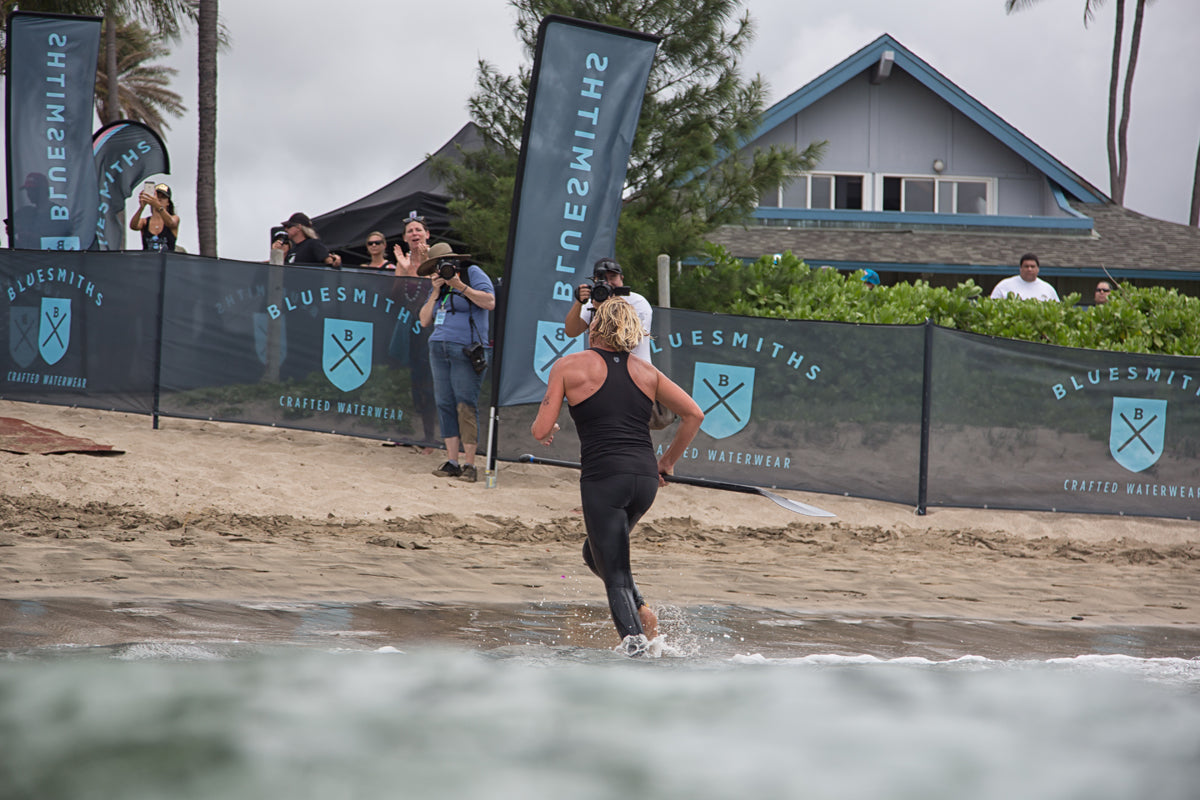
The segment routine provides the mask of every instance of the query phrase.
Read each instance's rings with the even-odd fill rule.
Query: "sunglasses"
[[[365,243],[369,246],[374,245],[384,245],[385,242],[381,240],[370,240]]]
[[[1111,289],[1107,288],[1097,288],[1096,291],[1099,292],[1107,293],[1111,292]]]

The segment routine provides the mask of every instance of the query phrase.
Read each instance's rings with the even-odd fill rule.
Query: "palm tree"
[[[1131,108],[1132,88],[1140,47],[1140,39],[1147,0],[1136,0],[1134,25],[1131,36],[1130,50],[1126,67],[1123,90],[1120,94],[1120,114],[1118,120],[1118,88],[1121,84],[1121,61],[1126,0],[1116,0],[1116,13],[1109,87],[1107,131],[1107,144],[1110,178],[1110,196],[1119,205],[1123,205],[1127,172],[1127,134]],[[1105,0],[1084,0],[1084,23],[1085,27],[1094,19],[1095,13]],[[1011,13],[1033,5],[1039,0],[1005,0],[1006,12]]]
[[[164,115],[181,116],[185,109],[181,96],[167,88],[178,71],[174,68],[146,63],[169,55],[169,51],[161,39],[136,22],[122,22],[115,26],[118,49],[118,92],[115,103],[110,102],[110,82],[105,58],[98,66],[95,93],[95,103],[98,115],[103,120],[131,119],[148,125],[161,136],[167,125]]]
[[[217,257],[217,233],[215,175],[217,96],[217,52],[223,38],[220,33],[218,0],[198,0],[198,96],[197,100],[198,124],[197,185],[196,212],[200,255]]]
[[[178,40],[181,18],[195,22],[195,6],[190,0],[77,0],[74,2],[65,2],[61,5],[90,5],[100,7],[88,13],[99,13],[105,19],[103,49],[104,59],[102,69],[106,76],[105,95],[120,97],[118,82],[120,73],[118,39],[118,31],[125,20],[146,22],[161,39]],[[120,110],[115,108],[109,108],[110,115],[100,117],[103,123],[115,122],[120,116],[110,116]]]

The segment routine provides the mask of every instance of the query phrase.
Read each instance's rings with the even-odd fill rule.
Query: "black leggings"
[[[580,486],[584,519],[588,537],[583,546],[584,560],[588,567],[604,581],[613,620],[621,637],[644,633],[637,611],[644,602],[633,580],[630,562],[630,531],[655,500],[659,481],[653,477],[623,474],[595,480],[581,481]]]

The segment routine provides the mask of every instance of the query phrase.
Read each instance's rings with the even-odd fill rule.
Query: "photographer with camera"
[[[330,252],[318,236],[309,217],[301,212],[296,212],[280,224],[290,242],[289,252],[285,256],[284,264],[299,265],[303,264],[322,265],[340,268],[341,264],[340,256]]]
[[[588,330],[596,307],[612,296],[620,296],[632,306],[646,331],[651,329],[653,309],[644,297],[624,286],[622,269],[615,259],[606,257],[596,261],[593,270],[593,284],[580,284],[575,290],[575,300],[567,314],[564,325],[565,333],[573,338]],[[651,361],[649,339],[644,337],[633,351],[633,355]]]
[[[488,365],[488,312],[496,306],[494,287],[486,272],[469,261],[471,255],[454,253],[450,245],[438,243],[429,248],[426,259],[417,269],[418,276],[432,276],[432,291],[418,314],[421,326],[434,328],[429,338],[429,359],[441,433],[447,452],[447,461],[432,474],[473,482],[477,479],[474,463],[478,438],[478,400],[484,372]]]

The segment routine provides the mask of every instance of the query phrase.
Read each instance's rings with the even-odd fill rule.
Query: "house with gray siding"
[[[707,237],[741,259],[754,260],[765,254],[790,251],[812,266],[877,270],[885,284],[921,278],[935,285],[952,285],[971,277],[988,292],[1001,279],[1015,273],[1020,254],[1033,251],[1041,258],[1041,277],[1055,286],[1061,297],[1074,290],[1088,298],[1098,278],[1174,286],[1189,294],[1200,294],[1200,230],[1148,217],[1115,205],[1110,198],[891,37],[885,34],[766,111],[759,129],[744,146],[747,151],[776,144],[802,149],[815,140],[828,142],[824,157],[812,172],[797,175],[762,196],[750,223],[723,227]]]

